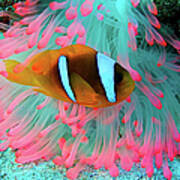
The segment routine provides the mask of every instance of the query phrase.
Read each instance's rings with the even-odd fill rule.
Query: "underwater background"
[[[5,151],[0,153],[0,180],[41,180],[66,179],[66,168],[60,168],[51,162],[41,162],[41,160],[37,160],[37,162],[35,162],[23,165],[24,164],[17,164],[15,161],[15,156],[9,148]],[[155,167],[153,177],[149,178],[146,174],[145,169],[141,169],[140,164],[135,164],[132,168],[130,172],[128,172],[119,167],[119,176],[115,178],[111,177],[107,171],[103,169],[95,170],[91,167],[87,167],[82,171],[77,179],[81,179],[86,180],[90,179],[107,180],[113,179],[128,180],[146,180],[144,179],[164,180],[163,171],[161,170],[157,170]],[[180,1],[176,0],[155,0],[159,11],[158,18],[162,24],[165,23],[166,27],[171,29],[175,33],[177,37],[180,37],[180,20],[178,14],[180,11]],[[173,162],[168,162],[169,167],[171,170],[173,175],[172,178],[174,180],[180,180],[180,161],[177,156]],[[9,1],[4,1],[0,0],[0,11],[3,10],[13,11],[11,2],[7,5],[6,3]],[[172,52],[177,52],[169,47],[168,47]],[[11,23],[9,20],[5,20],[6,22]],[[2,40],[2,32],[1,34],[0,38]],[[0,21],[2,21],[2,18],[0,18]],[[20,1],[15,1],[18,2]]]

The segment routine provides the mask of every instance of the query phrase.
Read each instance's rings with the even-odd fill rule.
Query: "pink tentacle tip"
[[[58,114],[55,116],[55,120],[59,120],[60,118],[60,114]]]
[[[158,169],[162,167],[163,160],[162,155],[162,151],[161,151],[157,154],[155,154],[155,164]]]
[[[78,23],[75,21],[70,25],[69,26],[67,29],[67,35],[69,39],[75,36],[77,33],[79,27],[79,23]]]
[[[163,65],[161,63],[157,63],[157,67],[161,67]]]
[[[72,125],[71,128],[72,132],[71,130],[72,136],[72,137],[76,137],[78,133],[79,134],[81,130],[81,129],[78,128],[76,124],[74,125]]]
[[[133,80],[139,82],[143,79],[142,78],[140,74],[129,66],[129,71]]]
[[[67,46],[70,40],[68,37],[69,36],[62,36],[60,37],[59,37],[55,40],[56,44],[62,46],[60,47],[64,47]]]
[[[58,10],[59,9],[64,9],[66,4],[67,4],[67,1],[66,1],[59,3],[55,1],[54,1],[49,4],[49,8],[54,11]]]
[[[15,161],[17,163],[21,163],[21,161],[19,161],[19,160],[16,156]]]
[[[65,102],[64,106],[64,110],[67,111],[69,108],[69,104],[66,104]]]
[[[139,4],[140,0],[131,0],[132,5],[136,8]]]
[[[22,6],[22,2],[19,2],[14,4],[11,6],[15,9],[21,6]]]
[[[73,166],[75,162],[74,163],[74,158],[72,158],[69,156],[65,161],[64,166],[65,164],[65,168],[69,168]]]
[[[83,37],[86,33],[86,31],[84,27],[81,23],[78,23],[77,35],[78,33],[79,37]]]
[[[86,37],[85,36],[81,37],[79,36],[76,41],[77,44],[80,44],[85,45],[86,41]]]
[[[87,0],[81,5],[80,12],[81,10],[81,15],[84,16],[88,16],[93,10],[93,2],[89,0]]]
[[[61,149],[62,150],[64,146],[65,142],[66,144],[66,139],[64,138],[60,138],[58,142],[60,150]]]
[[[131,103],[131,97],[129,95],[126,99],[127,102],[130,103]]]
[[[76,171],[76,168],[70,168],[72,169],[68,169],[68,171],[66,173],[67,178],[71,179],[69,180],[74,180],[78,177],[79,171]]]
[[[122,118],[122,122],[123,124],[127,122],[128,121],[126,117],[125,116]]]
[[[157,102],[153,101],[154,102],[150,102],[158,109],[161,110],[162,109],[162,105],[161,101],[157,98],[156,99]]]
[[[12,113],[14,109],[14,107],[8,107],[8,108],[5,113],[6,114],[8,115]]]
[[[109,174],[113,177],[115,177],[119,176],[119,169],[118,168],[114,163],[110,169],[109,167]]]
[[[157,15],[158,13],[158,11],[156,6],[154,2],[152,2],[148,4],[148,9],[153,15]]]
[[[168,46],[167,45],[167,44],[165,40],[162,40],[159,44],[163,46],[164,47]]]
[[[97,156],[95,155],[93,155],[90,157],[85,158],[85,160],[86,164],[91,165],[92,165],[97,158]]]
[[[165,63],[166,59],[166,51],[164,50],[162,54],[163,55],[160,55],[157,65],[159,67],[163,65]]]
[[[121,163],[120,161],[122,169],[127,170],[125,171],[130,171],[133,165],[133,162],[130,156],[129,158],[127,154],[126,156],[125,156],[121,158]]]
[[[67,30],[66,29],[64,26],[60,26],[55,28],[55,32],[60,33],[66,33]]]
[[[120,159],[119,152],[117,150],[115,153],[115,158],[114,156],[115,161]],[[117,145],[116,146],[117,148]]]
[[[98,14],[96,15],[98,20],[100,21],[104,20],[104,15],[100,13],[96,13]]]
[[[39,139],[43,137],[44,137],[44,132],[43,131],[41,132],[37,135],[38,140]]]
[[[167,161],[163,167],[163,171],[164,177],[168,179],[169,180],[171,180],[172,176],[172,173],[168,166],[168,165]]]
[[[140,130],[137,126],[135,129],[136,136],[139,137],[140,137],[143,131],[142,128]]]
[[[174,137],[173,137],[177,143],[180,143],[180,133],[177,132],[177,133],[178,134],[174,133]]]
[[[103,4],[99,4],[97,8],[99,11],[103,6]]]
[[[36,108],[38,110],[40,110],[44,107],[41,105],[37,105]]]
[[[80,143],[88,143],[88,138],[89,137],[83,136],[80,141],[82,142]]]
[[[64,160],[61,156],[57,156],[56,158],[52,160],[54,164],[60,166],[64,164]]]
[[[149,165],[146,169],[147,176],[150,178],[153,176],[154,170],[153,166],[151,165]]]
[[[120,138],[116,144],[116,148],[119,148],[125,144],[125,138]],[[119,156],[118,152],[117,153]]]
[[[15,152],[16,159],[17,158],[21,156],[21,152],[19,151]]]
[[[133,124],[136,128],[138,124],[138,120],[135,120],[133,123]]]
[[[67,20],[72,20],[76,18],[77,16],[77,7],[76,7],[70,6],[72,7],[69,7],[66,11],[65,15]]]

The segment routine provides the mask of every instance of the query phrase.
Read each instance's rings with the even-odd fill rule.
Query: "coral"
[[[13,5],[16,14],[9,14],[15,23],[9,28],[0,23],[0,29],[3,25],[4,37],[0,42],[0,59],[15,59],[21,62],[13,71],[17,73],[21,72],[30,62],[32,56],[47,49],[56,49],[73,44],[85,44],[111,57],[128,70],[136,84],[134,92],[123,102],[112,107],[91,109],[77,104],[72,104],[56,100],[34,91],[31,87],[16,84],[6,80],[7,72],[2,60],[0,64],[0,74],[2,75],[0,83],[0,137],[1,141],[0,148],[1,152],[9,147],[16,150],[16,163],[26,163],[40,159],[48,160],[52,158],[55,165],[64,165],[67,169],[67,178],[76,179],[79,173],[86,165],[92,165],[96,169],[103,167],[114,177],[119,176],[118,163],[125,170],[130,171],[134,163],[140,163],[150,178],[153,174],[154,167],[163,168],[164,177],[171,180],[172,174],[167,161],[173,161],[174,157],[180,154],[180,119],[179,108],[180,78],[179,74],[180,68],[178,64],[180,48],[180,43],[175,36],[171,35],[162,28],[157,18],[158,11],[155,4],[149,0],[80,0],[52,1],[26,0],[26,2],[19,2]],[[167,43],[176,49],[177,53],[167,52]],[[4,10],[0,16],[9,15]]]

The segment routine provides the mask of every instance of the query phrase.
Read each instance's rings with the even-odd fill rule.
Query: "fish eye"
[[[115,70],[114,75],[114,80],[115,84],[119,84],[123,79],[123,74],[124,68],[123,68],[119,65],[121,64],[115,63],[115,67],[114,72]]]
[[[115,71],[115,83],[117,84],[121,82],[123,78],[123,77],[122,73],[117,71],[116,73]]]
[[[123,79],[122,67],[117,63],[116,62],[115,67],[114,78],[115,84],[116,84],[120,83]]]

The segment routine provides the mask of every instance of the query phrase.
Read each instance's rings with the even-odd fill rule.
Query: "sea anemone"
[[[125,170],[130,171],[134,163],[140,163],[150,178],[153,174],[154,167],[163,168],[164,177],[171,179],[172,173],[168,166],[168,160],[173,161],[176,156],[180,154],[180,113],[179,96],[180,92],[179,75],[180,69],[179,62],[180,43],[174,35],[169,35],[161,26],[156,16],[158,12],[155,4],[150,0],[78,0],[54,1],[28,0],[24,2],[19,2],[13,5],[15,13],[0,12],[0,16],[9,15],[14,22],[10,28],[2,24],[4,30],[3,37],[0,41],[0,59],[4,60],[8,58],[15,59],[21,63],[13,69],[15,73],[22,72],[29,64],[33,55],[48,49],[58,49],[73,44],[83,44],[89,46],[119,62],[124,68],[128,70],[135,82],[135,90],[126,100],[119,104],[104,108],[91,108],[76,104],[67,103],[36,92],[29,86],[20,85],[6,80],[7,74],[3,61],[0,62],[0,74],[2,75],[0,83],[0,137],[1,141],[0,150],[6,150],[9,146],[16,151],[16,163],[26,163],[41,159],[48,160],[52,159],[55,164],[59,166],[64,165],[67,169],[67,178],[76,179],[78,175],[87,165],[91,165],[96,169],[103,167],[108,170],[111,176],[115,177],[119,175],[118,164]],[[177,54],[172,50],[173,48],[177,50]]]

